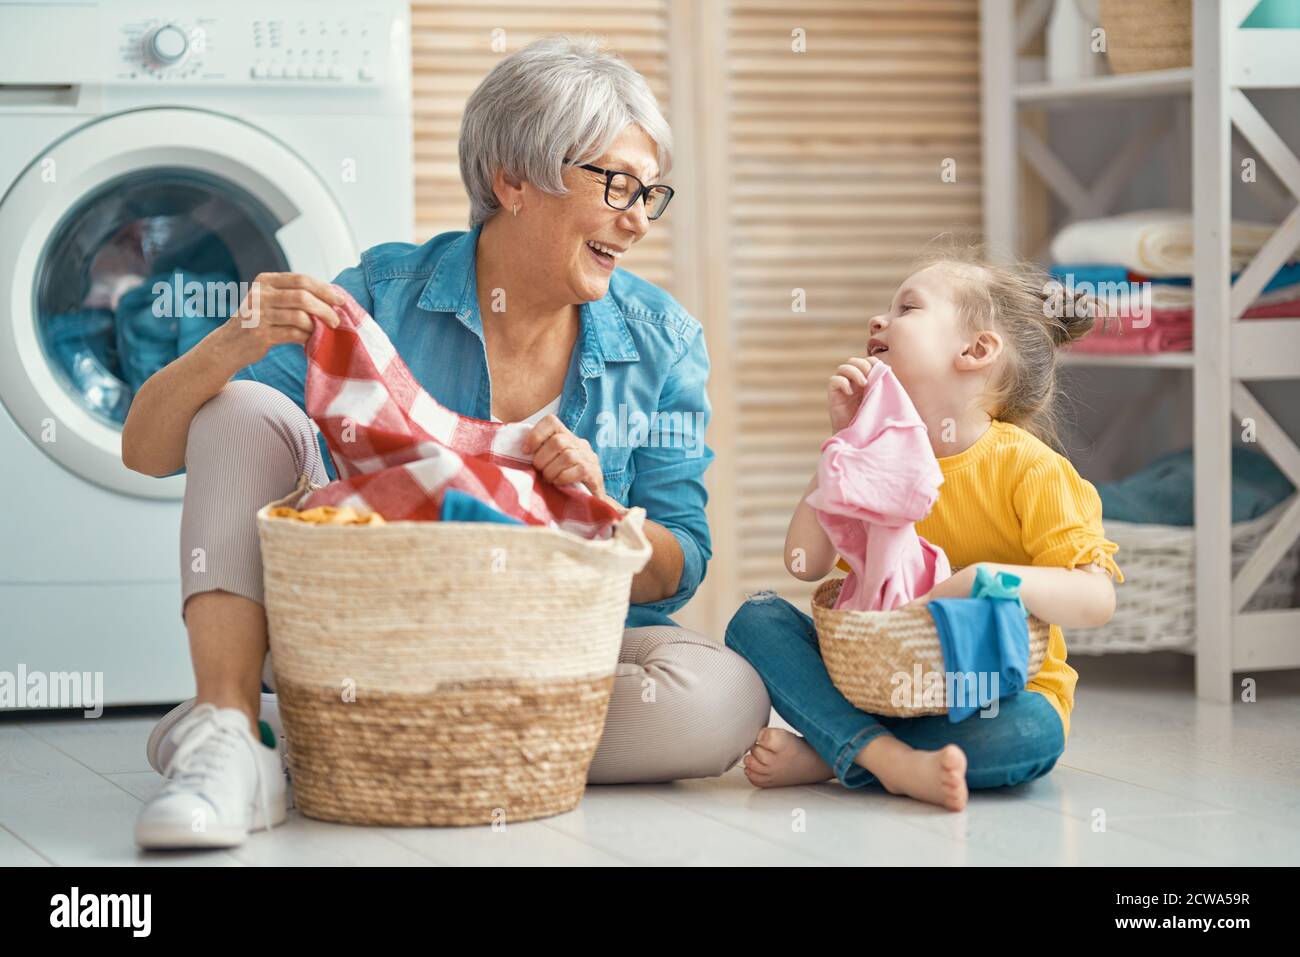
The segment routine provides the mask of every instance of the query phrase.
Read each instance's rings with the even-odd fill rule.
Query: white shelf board
[[[1038,82],[1017,84],[1014,93],[1015,100],[1022,105],[1065,105],[1091,101],[1102,101],[1176,95],[1190,95],[1192,87],[1192,68],[1186,68],[1085,78],[1066,82]]]
[[[1265,29],[1238,29],[1230,34],[1231,55],[1228,59],[1231,85],[1242,89],[1263,88],[1294,88],[1300,86],[1300,63],[1296,54],[1300,49],[1300,29],[1269,28]]]
[[[1194,362],[1193,352],[1176,352],[1129,354],[1102,354],[1067,352],[1060,357],[1064,366],[1122,368],[1179,368],[1192,369]]]

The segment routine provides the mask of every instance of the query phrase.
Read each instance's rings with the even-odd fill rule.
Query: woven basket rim
[[[887,611],[869,611],[854,609],[836,609],[830,603],[837,597],[846,577],[825,579],[814,592],[811,603],[815,611],[825,616],[848,616],[860,620],[871,617],[896,615],[904,609],[902,607]],[[1047,627],[1052,627],[1051,623],[1030,615],[1026,620],[1032,623],[1036,622]],[[926,605],[908,611],[923,611],[930,614]]]
[[[614,534],[606,539],[588,539],[567,530],[552,527],[501,523],[400,520],[377,525],[331,525],[303,522],[269,515],[270,509],[296,501],[302,490],[301,482],[298,490],[263,506],[255,514],[260,528],[293,534],[342,537],[355,536],[357,542],[373,543],[387,537],[416,533],[430,538],[450,529],[479,529],[497,539],[529,535],[536,544],[542,535],[551,538],[558,549],[588,558],[597,552],[630,563],[638,572],[650,559],[652,547],[645,533],[646,511],[640,507],[630,508],[614,526]]]

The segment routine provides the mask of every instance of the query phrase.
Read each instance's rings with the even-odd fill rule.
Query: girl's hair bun
[[[1044,284],[1042,292],[1044,326],[1055,346],[1059,347],[1078,340],[1091,331],[1097,320],[1105,315],[1102,302],[1092,294],[1071,288],[1053,279]]]

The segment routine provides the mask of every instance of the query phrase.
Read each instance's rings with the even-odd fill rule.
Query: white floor
[[[142,854],[130,837],[137,811],[162,780],[145,763],[144,743],[154,718],[79,720],[6,719],[0,723],[0,865],[184,865],[819,864],[919,865],[950,864],[1152,865],[1157,864],[1300,864],[1300,671],[1258,674],[1257,702],[1221,706],[1199,701],[1192,694],[1192,660],[1174,655],[1074,659],[1082,676],[1068,750],[1048,778],[1008,791],[975,793],[966,812],[953,815],[875,790],[848,792],[834,784],[756,792],[736,769],[722,778],[665,785],[590,788],[579,810],[557,818],[492,829],[394,829],[349,827],[315,822],[291,810],[289,823],[230,852]]]

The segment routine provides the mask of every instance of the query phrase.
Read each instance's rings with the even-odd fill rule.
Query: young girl
[[[943,476],[938,502],[916,531],[945,552],[956,573],[916,600],[968,597],[979,564],[1021,576],[1021,597],[1031,614],[1052,624],[1046,660],[1024,690],[1001,699],[995,716],[977,715],[953,725],[946,715],[906,718],[875,716],[856,709],[834,688],[821,659],[811,618],[771,593],[756,594],[739,609],[726,631],[726,644],[748,659],[763,678],[778,713],[803,735],[765,728],[743,763],[751,784],[763,788],[818,782],[834,776],[851,789],[873,784],[957,811],[965,807],[969,789],[1009,786],[1047,774],[1064,749],[1077,674],[1067,663],[1061,628],[1102,626],[1114,612],[1115,545],[1104,537],[1099,496],[1053,448],[1057,347],[1087,333],[1094,320],[1074,309],[1044,308],[1047,277],[1031,267],[1006,268],[985,262],[974,247],[954,247],[931,257],[900,286],[888,311],[871,319],[866,357],[850,358],[829,380],[831,434],[849,425],[862,400],[870,366],[881,361],[890,367],[922,418]],[[786,567],[801,580],[818,581],[832,569],[836,553],[805,497],[817,487],[815,474],[790,521],[786,544]]]

